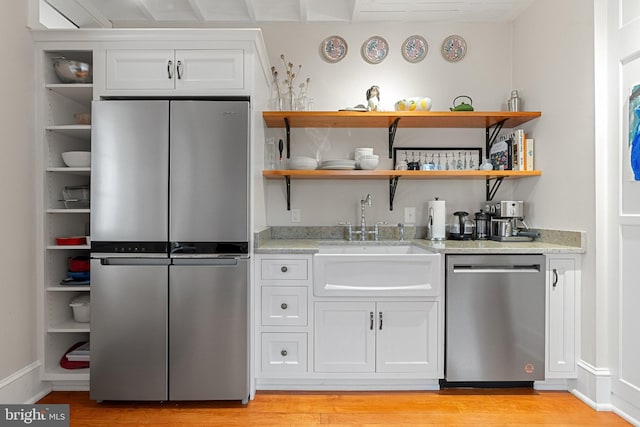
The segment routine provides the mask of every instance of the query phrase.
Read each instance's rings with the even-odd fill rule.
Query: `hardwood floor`
[[[616,426],[631,425],[613,413],[595,411],[567,392],[534,391],[517,389],[459,390],[450,389],[437,392],[291,392],[259,391],[249,405],[244,406],[237,402],[174,402],[152,403],[109,402],[99,404],[90,400],[88,392],[52,392],[37,403],[70,403],[71,426],[173,426],[386,426]]]

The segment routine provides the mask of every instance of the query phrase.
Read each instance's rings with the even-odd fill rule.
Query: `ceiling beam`
[[[79,28],[111,28],[112,24],[110,20],[90,2],[87,0],[44,0],[55,10]]]
[[[199,0],[188,0],[190,6],[198,22],[202,23],[206,22],[206,18]]]
[[[256,21],[256,16],[255,11],[254,4],[253,0],[245,0],[246,7],[250,22],[255,23]]]
[[[155,23],[157,22],[157,20],[146,3],[145,0],[134,0],[134,1],[138,8],[147,19]]]
[[[307,0],[299,0],[299,22],[304,23],[308,22],[308,7]]]

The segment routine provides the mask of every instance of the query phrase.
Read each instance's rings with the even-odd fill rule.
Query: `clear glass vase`
[[[268,107],[270,111],[282,111],[282,98],[277,85],[272,84],[270,94]]]
[[[295,93],[292,88],[290,88],[283,94],[282,99],[282,110],[285,111],[293,111],[297,110],[297,100],[295,94]]]

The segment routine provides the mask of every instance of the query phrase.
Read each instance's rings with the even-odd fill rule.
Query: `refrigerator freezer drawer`
[[[170,336],[169,356],[170,366],[169,382],[170,386],[169,400],[247,400],[249,395],[248,364],[248,260],[238,260],[237,265],[206,265],[170,266],[169,314],[170,322],[169,332]]]
[[[168,360],[166,351],[168,326],[167,322],[168,302],[168,265],[102,265],[100,259],[91,259],[92,284],[91,289],[91,340],[90,393],[92,400],[122,400],[159,401],[168,399],[167,378]]]

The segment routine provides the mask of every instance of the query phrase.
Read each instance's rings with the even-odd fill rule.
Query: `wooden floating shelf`
[[[405,128],[488,128],[504,121],[503,127],[508,128],[516,127],[541,116],[541,112],[453,112],[449,111],[431,112],[365,112],[343,111],[312,111],[308,112],[294,111],[264,111],[262,117],[268,128],[286,128],[285,117],[289,123],[289,128],[314,128],[327,127],[350,128],[389,128],[399,118],[398,127]]]
[[[488,171],[476,170],[454,171],[409,171],[387,170],[263,170],[263,176],[270,179],[287,177],[299,179],[392,179],[396,177],[406,179],[436,179],[440,178],[449,179],[484,179],[513,178],[537,176],[541,176],[542,172],[538,170],[530,171]]]

